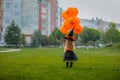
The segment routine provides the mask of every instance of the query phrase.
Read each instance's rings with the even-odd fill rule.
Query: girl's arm
[[[64,51],[65,53],[66,51],[66,46],[65,44]]]
[[[73,41],[73,51],[75,49],[75,45]]]

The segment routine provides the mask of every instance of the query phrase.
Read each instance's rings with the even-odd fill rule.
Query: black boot
[[[73,62],[70,62],[70,68],[72,68]]]
[[[67,69],[68,68],[69,62],[67,60],[66,64]]]

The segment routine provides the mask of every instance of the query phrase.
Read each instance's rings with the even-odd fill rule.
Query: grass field
[[[74,62],[73,68],[68,68],[68,70],[65,66],[65,64],[63,61],[63,49],[49,48],[43,48],[41,49],[22,49],[22,50],[18,52],[0,53],[0,80],[120,80],[120,50],[118,49],[88,49],[90,50],[82,49],[76,49],[75,52],[79,58],[78,61]]]

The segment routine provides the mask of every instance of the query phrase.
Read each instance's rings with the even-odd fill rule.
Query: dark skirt
[[[67,61],[65,60],[71,61],[75,60],[75,61],[79,59],[77,58],[76,54],[72,51],[66,51],[64,55],[64,61]]]

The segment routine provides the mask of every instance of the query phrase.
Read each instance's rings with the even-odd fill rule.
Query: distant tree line
[[[91,28],[84,27],[83,31],[80,35],[76,35],[74,33],[74,36],[76,36],[77,40],[75,42],[77,46],[82,45],[94,45],[95,47],[96,43],[98,45],[101,41],[101,37],[102,37],[102,43],[103,41],[105,45],[106,44],[111,43],[113,44],[116,43],[120,43],[120,33],[116,28],[116,24],[111,22],[109,25],[109,29],[103,33],[102,32],[102,36],[101,35],[101,32],[99,30]],[[64,38],[62,37],[66,35],[61,34],[60,30],[56,28],[48,37],[41,34],[40,30],[37,30],[33,33],[32,38],[31,47],[39,47],[43,46],[44,47],[49,46],[53,46],[53,47],[57,46],[61,46],[64,42],[66,40],[62,39]],[[19,29],[18,24],[17,26],[13,20],[10,25],[7,28],[5,32],[5,34],[4,39],[7,45],[10,46],[21,46],[25,47],[25,37],[23,33],[22,35],[20,28]]]
[[[99,43],[109,44],[110,43],[114,44],[115,43],[120,43],[120,33],[116,28],[116,24],[112,22],[109,24],[109,26],[108,30],[103,33],[102,32],[102,36],[101,36],[101,32],[99,30],[91,28],[85,27],[84,26],[83,32],[79,35],[75,35],[74,33],[74,36],[76,36],[77,40],[75,41],[76,45],[92,45],[96,46],[97,44],[97,47]],[[59,46],[63,44],[61,43],[64,43],[63,35],[64,36],[66,35],[61,34],[60,30],[56,28],[52,34],[49,35],[51,36],[44,38],[43,39],[41,34],[41,38],[42,38],[41,40],[39,39],[37,43],[36,41],[37,46],[41,45],[42,46],[51,46],[49,45],[54,46]],[[36,37],[37,39],[40,38],[40,36],[37,37],[37,34]],[[44,41],[45,43],[44,45],[42,44]],[[102,37],[102,42],[100,38]],[[32,43],[34,42],[32,39]],[[35,35],[34,33],[33,38]],[[38,32],[40,32],[39,29]],[[33,39],[35,39],[34,37]]]

